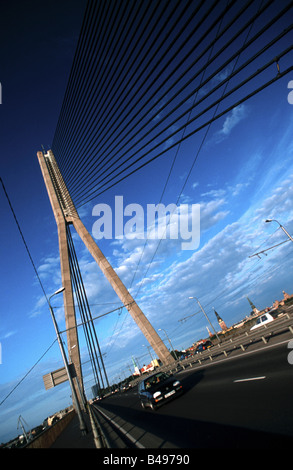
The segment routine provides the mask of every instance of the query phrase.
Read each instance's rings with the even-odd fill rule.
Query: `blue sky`
[[[123,239],[98,241],[100,247],[155,328],[165,329],[176,349],[184,348],[201,338],[207,336],[206,323],[196,304],[189,296],[198,296],[216,329],[213,306],[229,326],[251,313],[246,295],[261,309],[282,297],[282,290],[293,294],[291,260],[293,249],[291,241],[267,252],[267,256],[248,258],[252,254],[286,240],[285,235],[275,223],[264,224],[266,218],[276,219],[293,234],[293,118],[293,105],[288,102],[288,84],[293,77],[288,75],[212,124],[189,178],[185,180],[204,135],[203,131],[181,144],[173,171],[162,200],[165,205],[172,203],[200,204],[200,244],[196,250],[182,251],[180,240],[162,240],[154,257],[158,240]],[[7,6],[1,31],[3,48],[0,58],[0,81],[2,85],[2,103],[0,107],[1,133],[1,176],[45,290],[48,296],[61,286],[57,232],[56,225],[36,157],[43,144],[47,149],[52,141],[71,65],[83,13],[84,1],[44,2],[31,1],[34,13],[29,15],[21,2],[13,1]],[[17,421],[20,413],[31,427],[38,424],[50,414],[70,404],[70,391],[67,384],[45,392],[41,376],[62,366],[61,359],[51,319],[43,294],[1,187],[1,291],[0,336],[2,359],[0,366],[0,441],[4,441],[18,434]],[[116,310],[99,319],[95,323],[110,382],[129,375],[133,356],[142,365],[150,361],[145,339],[125,309],[114,310],[122,305],[88,252],[73,232],[80,264],[93,317]],[[175,149],[165,156],[81,208],[80,216],[90,232],[97,218],[92,215],[94,205],[104,203],[114,207],[115,196],[123,195],[125,204],[138,203],[146,210],[147,204],[159,203]],[[82,361],[84,365],[85,386],[88,393],[93,382],[87,362],[88,356],[80,329]],[[61,330],[65,328],[62,295],[54,299],[56,317]],[[14,8],[22,9],[26,21],[16,20]],[[69,5],[71,13],[64,18]]]

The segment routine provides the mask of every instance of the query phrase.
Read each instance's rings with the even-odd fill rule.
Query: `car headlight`
[[[175,381],[173,384],[174,387],[178,386],[179,384],[180,386],[180,382],[179,381]]]
[[[160,396],[161,394],[161,392],[157,391],[159,392],[155,392],[153,395],[153,397],[154,399]]]

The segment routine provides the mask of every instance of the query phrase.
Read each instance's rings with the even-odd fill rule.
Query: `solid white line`
[[[96,408],[99,412],[115,426],[131,441],[137,446],[135,447],[144,448],[146,448],[141,444],[127,432],[112,419],[103,411],[102,412],[100,408]]]
[[[234,382],[243,382],[248,381],[261,380],[266,378],[265,376],[261,376],[259,377],[255,377],[242,379],[234,380]]]

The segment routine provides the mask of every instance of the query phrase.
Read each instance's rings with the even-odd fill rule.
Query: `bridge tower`
[[[174,359],[163,342],[158,334],[152,326],[135,301],[95,242],[90,234],[83,224],[78,214],[57,164],[53,153],[50,149],[47,153],[38,152],[37,155],[44,180],[57,225],[58,231],[62,284],[65,288],[63,293],[64,299],[64,306],[68,343],[68,347],[72,361],[74,364],[78,379],[82,385],[82,378],[76,321],[70,272],[67,235],[66,227],[71,223],[83,242],[120,299],[129,312],[149,343],[156,353],[163,364],[168,364],[174,362]]]

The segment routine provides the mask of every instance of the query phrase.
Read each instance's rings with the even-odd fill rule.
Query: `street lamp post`
[[[73,382],[69,366],[65,352],[64,347],[55,317],[53,309],[49,300],[54,296],[64,291],[66,289],[63,287],[59,289],[54,293],[50,296],[48,301],[51,315],[53,322],[57,338],[65,368],[71,389],[74,400],[76,404],[77,412],[79,419],[80,424],[80,428],[82,435],[87,434],[87,428],[83,418],[75,388]]]
[[[268,223],[273,221],[279,224],[280,227],[292,242],[293,242],[293,238],[292,237],[287,231],[277,220],[273,219],[266,219],[265,222]]]
[[[199,301],[197,297],[189,297],[189,299],[193,299],[197,301],[198,304],[205,316],[210,325],[214,332],[219,342],[220,342],[220,340],[215,330],[206,313]]]
[[[165,334],[168,341],[170,345],[172,351],[173,349],[176,360],[178,359],[177,354],[174,348],[168,335],[167,336],[167,332],[164,329],[160,328],[159,327],[158,331],[164,331]]]

